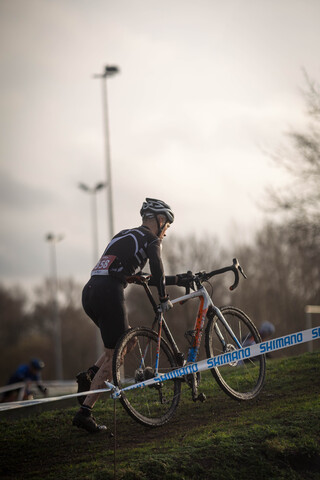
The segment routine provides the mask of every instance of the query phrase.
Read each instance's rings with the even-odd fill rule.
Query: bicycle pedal
[[[194,400],[195,401],[200,401],[202,404],[205,400],[206,402],[206,395],[204,393],[200,393]]]

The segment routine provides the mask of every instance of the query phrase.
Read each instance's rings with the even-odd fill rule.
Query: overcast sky
[[[102,82],[92,76],[102,72],[106,64],[119,66],[121,73],[108,80],[108,90],[115,230],[140,225],[139,209],[146,195],[161,198],[171,205],[177,218],[170,232],[182,235],[195,231],[199,235],[217,235],[220,241],[229,243],[232,238],[247,239],[264,220],[264,214],[257,208],[257,202],[263,198],[265,186],[274,181],[280,187],[286,181],[262,150],[276,150],[290,127],[303,126],[305,121],[303,100],[299,88],[303,86],[303,67],[313,79],[319,80],[320,1],[314,0],[161,0],[0,0],[0,32],[1,58],[0,99],[1,199],[0,281],[40,282],[50,273],[49,246],[45,241],[46,233],[64,234],[64,239],[57,247],[59,274],[84,281],[92,266],[92,233],[89,195],[78,189],[78,182],[84,182],[91,186],[105,179],[104,131],[102,103]],[[98,194],[99,250],[103,249],[108,240],[106,196],[103,190]]]

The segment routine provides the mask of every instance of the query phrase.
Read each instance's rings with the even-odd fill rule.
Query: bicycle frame
[[[209,369],[222,390],[232,398],[238,400],[249,400],[256,397],[262,388],[265,376],[265,356],[259,352],[261,339],[257,329],[251,319],[239,309],[231,306],[217,308],[203,284],[213,276],[232,271],[235,277],[234,282],[228,289],[234,290],[239,282],[239,273],[246,277],[237,259],[233,259],[233,265],[209,272],[202,271],[195,274],[189,271],[184,274],[179,274],[176,279],[177,285],[186,289],[185,294],[171,300],[173,305],[182,304],[191,299],[198,299],[194,329],[184,332],[189,344],[186,354],[185,348],[179,349],[167,324],[162,305],[157,305],[149,285],[147,276],[133,276],[128,283],[136,283],[142,285],[153,307],[155,315],[152,326],[139,326],[129,330],[124,334],[116,348],[113,363],[113,374],[115,385],[108,384],[112,391],[112,398],[120,398],[121,402],[130,415],[141,424],[149,426],[160,426],[167,422],[172,416],[177,408],[183,383],[192,390],[192,400],[203,402],[207,398],[204,392],[198,392],[201,378],[200,372]],[[207,359],[199,360],[202,337],[205,336],[205,350]],[[248,346],[244,343],[248,335],[252,335],[257,345]],[[125,376],[120,369],[126,359],[127,374]],[[261,357],[255,362],[246,360],[254,356]],[[144,387],[148,387],[147,391],[139,393]],[[125,359],[126,352],[131,355]],[[170,384],[163,384],[170,379]],[[227,366],[222,371],[221,366]]]
[[[196,361],[199,352],[203,330],[204,323],[210,308],[215,313],[226,329],[237,345],[240,350],[242,348],[241,344],[225,319],[221,311],[213,304],[212,300],[204,286],[201,286],[198,290],[171,300],[172,304],[183,303],[187,300],[194,298],[199,298],[200,302],[194,328],[195,334],[191,345],[188,352],[187,363],[192,363]],[[176,355],[180,354],[179,350],[168,326],[161,311],[157,310],[157,314],[153,326],[158,322],[158,343],[156,355],[156,361],[155,370],[158,375],[158,364],[160,348],[162,327],[170,344]],[[217,324],[216,326],[216,332],[223,346],[226,346],[223,336]],[[148,287],[144,286],[147,292]]]

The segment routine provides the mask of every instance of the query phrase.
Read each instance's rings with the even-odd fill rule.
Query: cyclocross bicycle
[[[198,392],[200,373],[188,372],[187,366],[197,361],[205,322],[207,318],[207,325],[205,331],[205,348],[207,357],[211,358],[228,352],[231,354],[247,345],[261,342],[261,338],[257,329],[248,316],[237,308],[230,306],[219,308],[215,306],[208,292],[203,284],[212,277],[229,271],[233,272],[235,278],[230,290],[234,290],[239,282],[239,272],[246,277],[237,259],[233,259],[233,265],[206,273],[202,271],[194,274],[190,272],[179,276],[186,289],[186,295],[171,300],[172,304],[182,303],[193,298],[199,298],[199,307],[194,329],[185,333],[190,342],[190,346],[186,360],[178,347],[159,307],[156,303],[149,288],[147,275],[132,277],[131,282],[139,284],[143,286],[155,312],[155,318],[151,327],[138,327],[128,330],[117,343],[113,359],[113,383],[120,392],[119,398],[123,406],[130,415],[141,424],[154,427],[163,425],[173,416],[180,400],[181,386],[183,380],[191,388],[193,401],[205,401],[205,395]],[[230,355],[229,363],[211,369],[212,375],[226,394],[237,400],[251,400],[258,395],[264,383],[266,362],[264,355],[235,361],[236,355]],[[175,378],[165,381],[157,381],[152,385],[141,388],[132,388],[136,384],[164,375],[180,367],[184,367],[188,373],[181,378]],[[164,331],[166,339],[161,335]]]

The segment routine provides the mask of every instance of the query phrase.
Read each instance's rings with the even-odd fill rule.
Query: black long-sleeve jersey
[[[143,269],[149,259],[150,268],[152,277],[152,285],[156,286],[160,297],[165,297],[165,281],[164,270],[161,255],[161,246],[160,239],[152,233],[148,227],[142,226],[136,228],[124,230],[115,235],[106,248],[100,260],[91,272],[91,276],[102,275],[111,275],[119,278],[126,284],[126,277],[134,274]]]

